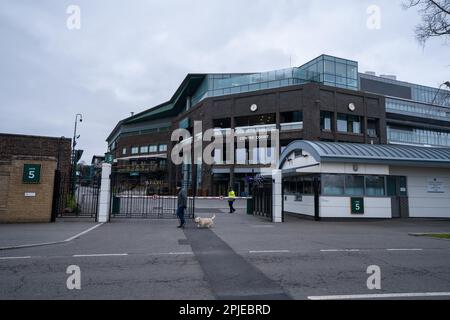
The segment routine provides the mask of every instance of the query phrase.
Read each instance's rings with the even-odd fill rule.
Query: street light
[[[431,103],[431,104],[435,104],[434,103],[438,95],[442,88],[442,86],[448,86],[446,87],[450,88],[450,81],[445,81],[447,82],[442,83],[439,87]],[[445,98],[444,99],[445,101]]]
[[[77,121],[82,122],[82,114],[76,114],[74,128],[74,132],[72,146],[72,190],[73,196],[75,196],[76,180],[76,170],[77,156],[75,148],[77,144],[76,140],[79,139],[80,135],[77,136],[76,132],[77,130]]]

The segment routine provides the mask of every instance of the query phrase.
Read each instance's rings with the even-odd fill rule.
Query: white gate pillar
[[[283,222],[282,221],[282,174],[281,170],[277,169],[272,171],[272,222],[277,223]]]
[[[111,187],[110,180],[111,168],[111,164],[107,163],[103,163],[102,166],[101,184],[100,193],[98,199],[98,203],[97,222],[108,222],[110,214]]]

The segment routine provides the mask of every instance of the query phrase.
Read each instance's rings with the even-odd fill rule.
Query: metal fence
[[[76,177],[74,184],[71,175],[63,175],[58,171],[56,171],[54,185],[53,205],[52,214],[53,221],[57,216],[58,218],[71,217],[96,218],[98,211],[98,200],[100,189],[100,183],[101,179],[99,177],[89,178]]]
[[[259,185],[254,186],[253,191],[253,214],[256,215],[265,217],[272,220],[272,183],[271,179],[262,181]]]
[[[165,184],[158,184],[154,182],[157,180],[150,180],[127,176],[113,171],[111,178],[111,218],[137,218],[160,219],[176,219],[177,203],[177,198],[176,191],[171,189]],[[190,219],[194,217],[195,198],[191,195],[188,199],[187,208],[185,211],[185,218]]]

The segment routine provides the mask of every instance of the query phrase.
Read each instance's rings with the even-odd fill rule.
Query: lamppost
[[[442,83],[439,87],[431,103],[431,104],[435,104],[434,103],[437,97],[443,86],[448,86],[446,87],[450,88],[450,81],[445,81],[447,82]],[[446,97],[443,98],[446,99]]]
[[[79,136],[76,135],[77,127],[77,121],[82,122],[82,114],[76,114],[74,128],[74,132],[72,144],[72,192],[73,196],[75,195],[76,181],[76,170],[77,156],[75,148],[77,144],[76,140],[81,136],[77,135]]]

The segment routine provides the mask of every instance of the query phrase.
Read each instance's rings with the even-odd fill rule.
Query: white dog
[[[214,223],[215,215],[212,216],[214,217],[208,218],[196,217],[195,220],[196,224],[197,222],[197,227],[206,227],[210,228],[212,227]]]

